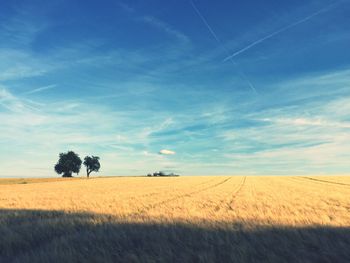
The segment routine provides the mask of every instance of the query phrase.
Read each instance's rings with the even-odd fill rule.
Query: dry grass
[[[126,178],[108,178],[55,181],[48,183],[38,182],[31,184],[0,184],[0,261],[29,262],[61,262],[65,260],[69,262],[114,262],[118,261],[131,262],[284,262],[350,262],[350,177],[183,177],[149,178],[136,177]]]
[[[9,185],[14,184],[26,184],[37,183],[52,182],[61,181],[65,182],[69,180],[77,180],[82,179],[84,178],[77,177],[74,177],[70,178],[0,178],[0,185],[9,184]]]

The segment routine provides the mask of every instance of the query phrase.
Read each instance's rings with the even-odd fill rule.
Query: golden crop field
[[[0,262],[216,262],[350,262],[350,177],[298,177],[234,176],[196,177],[122,177],[62,180],[30,180],[20,184],[14,180],[0,181]]]

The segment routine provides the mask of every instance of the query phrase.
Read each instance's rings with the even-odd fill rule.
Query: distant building
[[[157,172],[155,172],[152,174],[150,173],[146,175],[149,177],[153,176],[155,177],[159,176],[163,177],[162,176],[164,177],[169,176],[167,177],[176,176],[180,176],[177,174],[173,173],[169,173],[161,171]]]

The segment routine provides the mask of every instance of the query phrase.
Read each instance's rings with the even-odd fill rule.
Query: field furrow
[[[347,183],[336,182],[334,181],[326,180],[310,177],[299,177],[303,179],[310,180],[318,182],[326,183],[330,184],[334,184],[346,186],[350,186],[350,182],[349,184]]]

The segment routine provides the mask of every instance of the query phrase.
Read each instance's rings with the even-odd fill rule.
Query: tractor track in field
[[[236,197],[239,193],[245,184],[246,182],[246,178],[248,177],[244,176],[244,178],[243,178],[241,183],[237,189],[236,190],[235,192],[234,190],[233,197]]]
[[[322,183],[333,184],[345,186],[350,186],[350,184],[343,183],[330,181],[326,180],[318,179],[310,177],[297,177],[299,178],[313,181]]]
[[[233,203],[238,195],[242,189],[246,182],[247,175],[246,177],[245,175],[237,189],[234,191],[230,200],[227,204],[227,205],[229,209],[229,210],[233,210],[234,209],[233,204]]]
[[[289,180],[294,182],[298,182],[300,183],[302,181],[306,182],[309,181],[311,183],[316,183],[313,185],[319,184],[317,183],[323,184],[336,185],[343,186],[347,187],[350,186],[350,184],[334,182],[320,179],[313,178],[311,177],[296,176],[287,178]]]
[[[253,199],[256,198],[257,194],[256,187],[254,183],[253,183],[251,179],[249,186],[250,184],[250,192]]]
[[[165,186],[164,186],[157,188],[152,191],[152,192],[144,194],[138,195],[140,196],[132,197],[132,199],[136,200],[140,198],[148,197],[152,197],[156,195],[157,195],[164,190],[169,190],[169,187],[165,188]],[[207,180],[198,184],[197,186],[209,183],[215,180],[216,179],[209,179],[211,180]],[[180,189],[180,186],[176,186],[177,189],[175,190]],[[174,190],[176,189],[171,189]]]
[[[141,213],[149,211],[149,210],[165,204],[178,200],[185,197],[190,197],[194,195],[205,191],[219,186],[225,183],[231,179],[231,177],[229,177],[213,185],[208,186],[191,192],[184,194],[179,195],[172,198],[167,199],[150,205],[146,206],[141,209],[140,209],[139,213]]]

